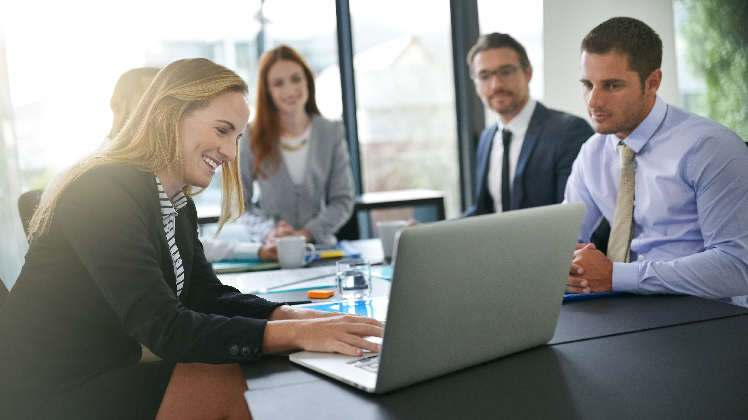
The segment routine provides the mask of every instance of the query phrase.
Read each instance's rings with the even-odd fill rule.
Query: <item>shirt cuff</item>
[[[259,259],[258,253],[262,245],[258,243],[250,242],[241,242],[236,245],[235,250],[235,254],[234,259]]]
[[[612,290],[616,292],[629,292],[636,293],[639,289],[639,263],[627,263],[613,262],[612,285]]]

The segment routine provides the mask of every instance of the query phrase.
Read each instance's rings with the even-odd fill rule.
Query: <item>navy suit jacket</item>
[[[530,121],[519,156],[512,188],[511,206],[513,210],[560,203],[563,199],[566,184],[573,163],[582,145],[594,132],[588,123],[581,118],[547,108],[538,102]],[[495,213],[493,198],[488,190],[488,175],[493,141],[499,125],[495,124],[482,131],[477,151],[476,168],[476,203],[462,215],[462,217]]]

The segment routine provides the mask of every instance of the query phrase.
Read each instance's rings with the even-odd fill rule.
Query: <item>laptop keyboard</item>
[[[350,364],[354,366],[362,369],[369,372],[376,373],[378,372],[379,364],[379,355],[378,354],[370,356],[364,358],[348,362]]]

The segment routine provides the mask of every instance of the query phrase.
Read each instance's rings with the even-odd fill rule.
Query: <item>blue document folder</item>
[[[333,312],[338,312],[348,314],[358,314],[373,318],[382,321],[386,320],[387,310],[389,301],[389,297],[380,297],[358,300],[346,300],[334,302],[313,303],[300,306],[322,311]]]
[[[613,296],[621,294],[620,292],[604,292],[600,293],[579,294],[565,293],[564,296],[564,301],[573,300],[589,299]]]

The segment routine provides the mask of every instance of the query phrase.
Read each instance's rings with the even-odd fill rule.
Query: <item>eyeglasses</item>
[[[471,76],[472,80],[479,86],[485,86],[489,84],[494,76],[498,77],[501,82],[506,82],[510,81],[516,77],[519,67],[512,65],[505,65],[493,71],[482,71],[476,75]]]

